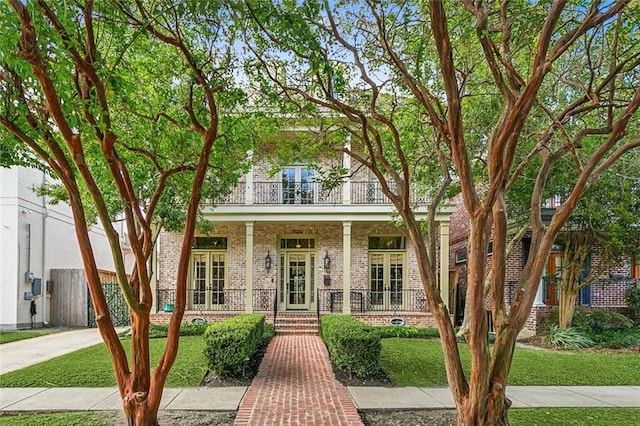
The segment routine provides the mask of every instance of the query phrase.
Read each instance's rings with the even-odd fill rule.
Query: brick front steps
[[[313,312],[302,312],[291,311],[287,312],[278,312],[275,325],[275,331],[277,335],[317,335],[319,328],[317,314]]]

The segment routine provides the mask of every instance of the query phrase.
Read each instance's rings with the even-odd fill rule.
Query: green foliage
[[[562,328],[555,324],[550,326],[549,335],[549,340],[552,345],[572,349],[576,349],[589,347],[595,344],[593,340],[584,332],[579,329],[572,327]]]
[[[28,367],[5,374],[0,376],[0,387],[111,387],[116,385],[110,357],[104,344],[100,344],[86,348]],[[206,361],[203,355],[204,343],[202,337],[181,337],[176,360],[167,378],[166,387],[198,386],[206,372]],[[166,345],[166,339],[151,339],[149,345],[151,362],[156,363],[160,358]],[[127,353],[128,358],[131,359],[130,350],[131,345],[125,342],[124,347]],[[73,370],[73,374],[68,373]]]
[[[625,292],[625,300],[629,309],[637,314],[636,315],[640,314],[640,287],[629,287]]]
[[[439,331],[435,328],[402,327],[392,326],[379,326],[381,327],[374,327],[382,339],[398,337],[407,338],[440,338]]]
[[[265,318],[264,314],[243,314],[228,319],[224,321],[212,324],[207,327],[204,336],[206,344],[205,353],[210,371],[220,377],[241,377],[245,366],[263,340]]]
[[[581,310],[576,312],[573,323],[574,327],[581,329],[590,334],[595,334],[610,330],[621,330],[633,328],[633,322],[625,316],[619,313],[609,309],[598,309],[590,312],[586,312]]]
[[[203,335],[208,325],[206,323],[200,324],[186,323],[186,322],[181,324],[180,329],[180,336],[199,336]],[[162,338],[167,336],[168,330],[168,324],[157,324],[149,326],[149,332],[150,338]]]
[[[324,315],[321,320],[321,335],[327,347],[332,361],[338,368],[347,370],[351,373],[361,377],[378,372],[381,352],[381,338],[376,329],[359,321],[352,317],[345,315]]]
[[[597,346],[605,348],[619,349],[633,347],[640,345],[640,329],[636,328],[629,329],[614,329],[606,330],[596,333],[591,334],[590,336],[594,341]]]

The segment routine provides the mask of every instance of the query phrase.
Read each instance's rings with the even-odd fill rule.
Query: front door
[[[311,276],[312,272],[310,258],[310,253],[306,252],[290,252],[286,254],[286,275],[285,280],[287,284],[287,309],[308,309],[310,304]]]

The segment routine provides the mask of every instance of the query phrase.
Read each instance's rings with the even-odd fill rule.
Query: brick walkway
[[[258,372],[241,403],[234,424],[239,425],[364,425],[346,388],[335,379],[329,360],[328,353],[321,339],[317,336],[292,335],[274,336],[268,347]]]

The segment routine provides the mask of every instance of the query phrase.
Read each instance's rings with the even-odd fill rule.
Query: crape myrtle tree
[[[21,2],[12,0],[0,6],[0,26],[4,29],[0,44],[0,150],[3,167],[18,164],[40,167],[53,175],[66,192],[66,199],[72,210],[76,234],[99,329],[110,354],[128,425],[155,425],[164,383],[177,355],[180,325],[185,310],[188,267],[192,240],[203,199],[214,199],[233,186],[243,169],[252,127],[240,109],[246,97],[233,84],[231,42],[223,28],[228,19],[219,15],[214,3],[209,10],[198,10],[185,3],[179,6],[156,2],[147,10],[142,2],[120,5],[116,2],[48,1]],[[150,260],[160,228],[182,230],[183,238],[175,281],[175,308],[170,321],[166,346],[157,366],[150,368],[148,327],[153,301]],[[109,243],[120,288],[129,307],[131,322],[131,354],[128,358],[113,326],[101,285],[88,231],[94,218],[102,225]],[[134,261],[133,270],[126,270],[119,236],[112,224],[114,217],[123,217]],[[57,193],[56,188],[43,188]]]
[[[640,225],[637,220],[640,215],[640,163],[637,150],[624,156],[586,190],[563,229],[556,238],[556,251],[562,252],[562,267],[557,271],[557,276],[546,277],[547,281],[553,285],[558,294],[558,325],[563,328],[571,326],[576,309],[578,296],[581,290],[595,283],[602,285],[614,284],[616,280],[609,277],[614,270],[619,274],[637,259],[640,239]],[[550,206],[570,196],[570,184],[575,178],[575,169],[561,160],[548,179],[554,184],[546,191]],[[530,185],[532,179],[518,189],[508,201],[511,206],[518,206],[512,210],[529,208],[527,197],[531,190]],[[534,166],[522,173],[536,172]]]
[[[640,145],[637,128],[640,93],[638,37],[640,6],[629,1],[423,1],[305,1],[274,4],[250,0],[233,3],[253,58],[247,65],[248,72],[254,72],[273,107],[282,107],[282,113],[301,116],[317,128],[318,147],[344,151],[378,178],[383,191],[395,207],[414,246],[427,302],[441,335],[448,381],[458,410],[458,422],[465,425],[506,424],[510,402],[505,392],[516,339],[530,312],[552,245],[587,189],[619,159]],[[457,187],[470,216],[465,320],[460,332],[467,341],[471,357],[470,375],[465,376],[448,310],[439,293],[436,273],[434,207],[444,200],[448,187]],[[510,236],[507,198],[532,165],[536,168],[529,186],[527,219],[531,234],[530,253],[510,307],[505,304],[505,266]],[[560,164],[575,170],[565,198],[547,226],[541,220],[541,208],[553,185],[548,176]],[[410,195],[412,186],[426,187],[434,201],[425,223],[417,221]],[[496,336],[492,351],[488,342],[487,308],[492,311]],[[490,239],[494,242],[491,260],[486,256]]]

